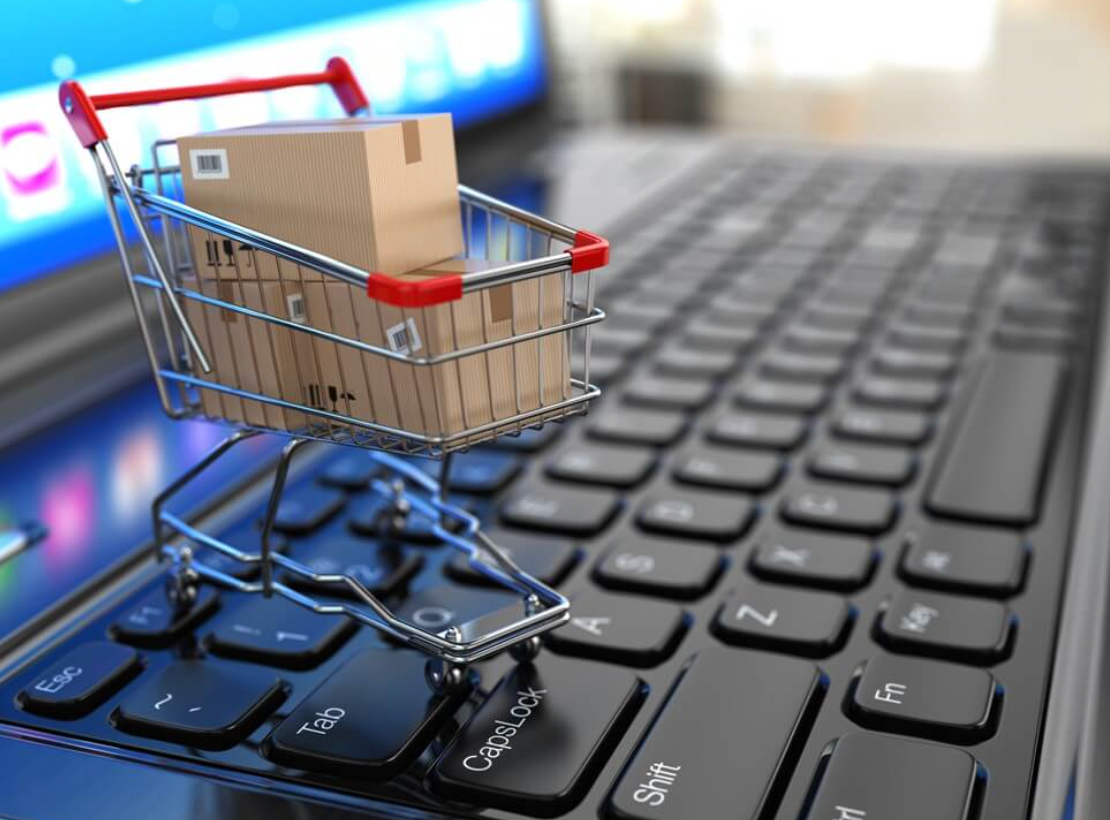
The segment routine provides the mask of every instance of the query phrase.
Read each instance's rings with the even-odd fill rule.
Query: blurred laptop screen
[[[93,94],[322,70],[328,56],[341,55],[351,63],[377,113],[451,111],[457,127],[470,125],[539,99],[545,91],[544,41],[538,0],[442,0],[415,2],[252,0],[212,3],[165,3],[152,0],[110,0],[94,3],[71,3],[64,14],[48,14],[35,3],[17,3],[5,8],[0,40],[5,66],[0,75],[0,291],[111,249],[113,241],[92,161],[78,143],[57,106],[57,82],[75,76]],[[112,145],[124,168],[141,160],[149,166],[149,146],[154,139],[264,121],[342,116],[342,111],[327,86],[109,111],[102,116]]]

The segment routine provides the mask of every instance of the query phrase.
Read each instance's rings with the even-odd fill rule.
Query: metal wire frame
[[[318,573],[291,557],[274,551],[271,544],[272,528],[294,454],[308,442],[297,438],[287,444],[279,461],[264,520],[260,553],[248,552],[206,534],[164,508],[174,495],[233,447],[253,434],[239,431],[215,446],[200,462],[176,480],[154,503],[156,550],[161,558],[173,560],[179,571],[188,571],[201,578],[240,592],[280,596],[320,614],[347,615],[443,662],[464,666],[526,642],[569,620],[569,601],[559,593],[521,570],[517,564],[483,532],[476,517],[463,509],[448,503],[442,496],[439,483],[416,466],[386,453],[368,451],[367,456],[402,482],[375,479],[371,488],[384,500],[405,502],[413,512],[431,519],[433,532],[439,539],[464,553],[470,566],[503,587],[519,593],[524,601],[524,617],[467,640],[465,624],[453,625],[435,633],[397,618],[362,582],[348,575]],[[259,581],[244,581],[206,565],[188,546],[174,542],[178,539],[213,550],[243,564],[259,566],[262,575]],[[357,604],[314,598],[273,579],[274,566],[299,578],[355,594]]]
[[[481,343],[459,346],[453,308],[449,313],[455,349],[436,355],[408,355],[216,298],[181,285],[181,274],[194,269],[190,243],[184,233],[188,225],[245,245],[292,264],[303,279],[302,267],[342,281],[365,286],[367,274],[356,268],[196,210],[171,198],[180,188],[179,166],[162,164],[158,153],[173,141],[161,141],[154,146],[152,168],[133,168],[122,185],[97,162],[108,202],[118,197],[134,204],[140,215],[140,233],[151,235],[155,222],[160,223],[169,275],[157,275],[161,269],[150,242],[143,243],[147,265],[156,275],[137,273],[125,259],[124,266],[132,291],[137,287],[156,293],[169,367],[160,364],[137,292],[133,293],[153,371],[166,412],[176,418],[202,415],[199,393],[205,389],[233,401],[250,401],[301,414],[311,422],[293,429],[279,429],[232,420],[234,426],[387,451],[439,457],[503,434],[518,434],[529,427],[581,413],[601,391],[587,380],[591,326],[606,316],[595,304],[592,272],[572,277],[568,255],[551,252],[553,242],[571,243],[574,231],[460,185],[466,254],[474,254],[478,236],[473,228],[477,213],[485,223],[485,256],[493,256],[492,227],[500,219],[504,229],[506,262],[489,270],[463,274],[463,293],[534,279],[539,298],[538,328],[520,333],[514,309],[512,334],[502,339],[490,339],[485,326]],[[177,351],[173,321],[185,299],[221,309],[276,328],[304,334],[390,361],[427,368],[480,356],[484,360],[490,401],[493,407],[491,353],[507,347],[512,356],[516,413],[481,424],[471,424],[464,414],[464,429],[447,434],[418,432],[254,391],[198,375],[203,363],[189,357],[191,336],[186,335],[184,349]],[[556,333],[566,338],[565,367],[572,368],[575,337],[584,345],[583,378],[564,379],[558,400],[545,403],[544,345],[555,341]],[[515,362],[523,346],[533,345],[540,389],[537,407],[523,410]],[[543,296],[545,276],[562,276],[565,290],[564,322],[544,325]],[[530,257],[540,243],[545,255],[513,262],[512,243],[515,228],[525,233],[519,252]],[[145,189],[142,184],[149,174],[155,181],[156,194]],[[575,299],[575,288],[584,280],[585,299]],[[462,392],[461,368],[456,364],[454,372]],[[109,207],[116,228],[119,220],[114,208]],[[170,385],[177,387],[176,401],[171,395]]]

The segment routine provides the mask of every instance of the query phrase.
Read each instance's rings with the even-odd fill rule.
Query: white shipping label
[[[302,324],[306,323],[307,317],[305,299],[301,293],[287,295],[288,316],[293,321]]]
[[[387,329],[386,334],[388,342],[392,351],[406,355],[420,351],[423,347],[414,319],[409,317],[407,321],[399,323]]]
[[[196,149],[189,152],[191,171],[193,180],[229,179],[229,169],[226,149]]]

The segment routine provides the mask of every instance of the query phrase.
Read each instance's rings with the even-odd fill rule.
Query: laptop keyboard
[[[170,611],[158,577],[82,623],[63,640],[8,675],[0,693],[0,728],[94,750],[105,747],[184,770],[266,782],[273,793],[364,807],[380,816],[647,818],[1014,820],[1029,807],[1068,549],[1107,219],[1109,181],[1087,172],[882,162],[845,157],[755,155],[723,160],[615,238],[614,266],[599,275],[600,301],[610,318],[593,331],[590,375],[606,392],[587,417],[525,433],[457,457],[451,489],[523,568],[572,597],[572,622],[554,633],[533,667],[499,657],[478,665],[472,692],[432,699],[424,681],[424,658],[342,618],[207,587],[187,617]],[[322,452],[280,505],[280,547],[319,572],[351,574],[423,628],[445,627],[496,612],[515,600],[473,571],[415,515],[395,543],[376,538],[377,504],[367,492],[373,468],[356,450]],[[253,508],[226,533],[244,548],[259,537]]]

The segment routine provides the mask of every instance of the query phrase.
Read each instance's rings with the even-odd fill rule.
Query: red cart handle
[[[369,108],[369,102],[346,60],[340,57],[332,57],[323,72],[280,76],[268,78],[236,80],[220,83],[89,96],[78,82],[69,80],[60,83],[59,98],[62,109],[83,146],[89,148],[108,139],[107,133],[100,120],[97,112],[109,109],[190,99],[197,99],[326,83],[330,85],[348,115]]]

